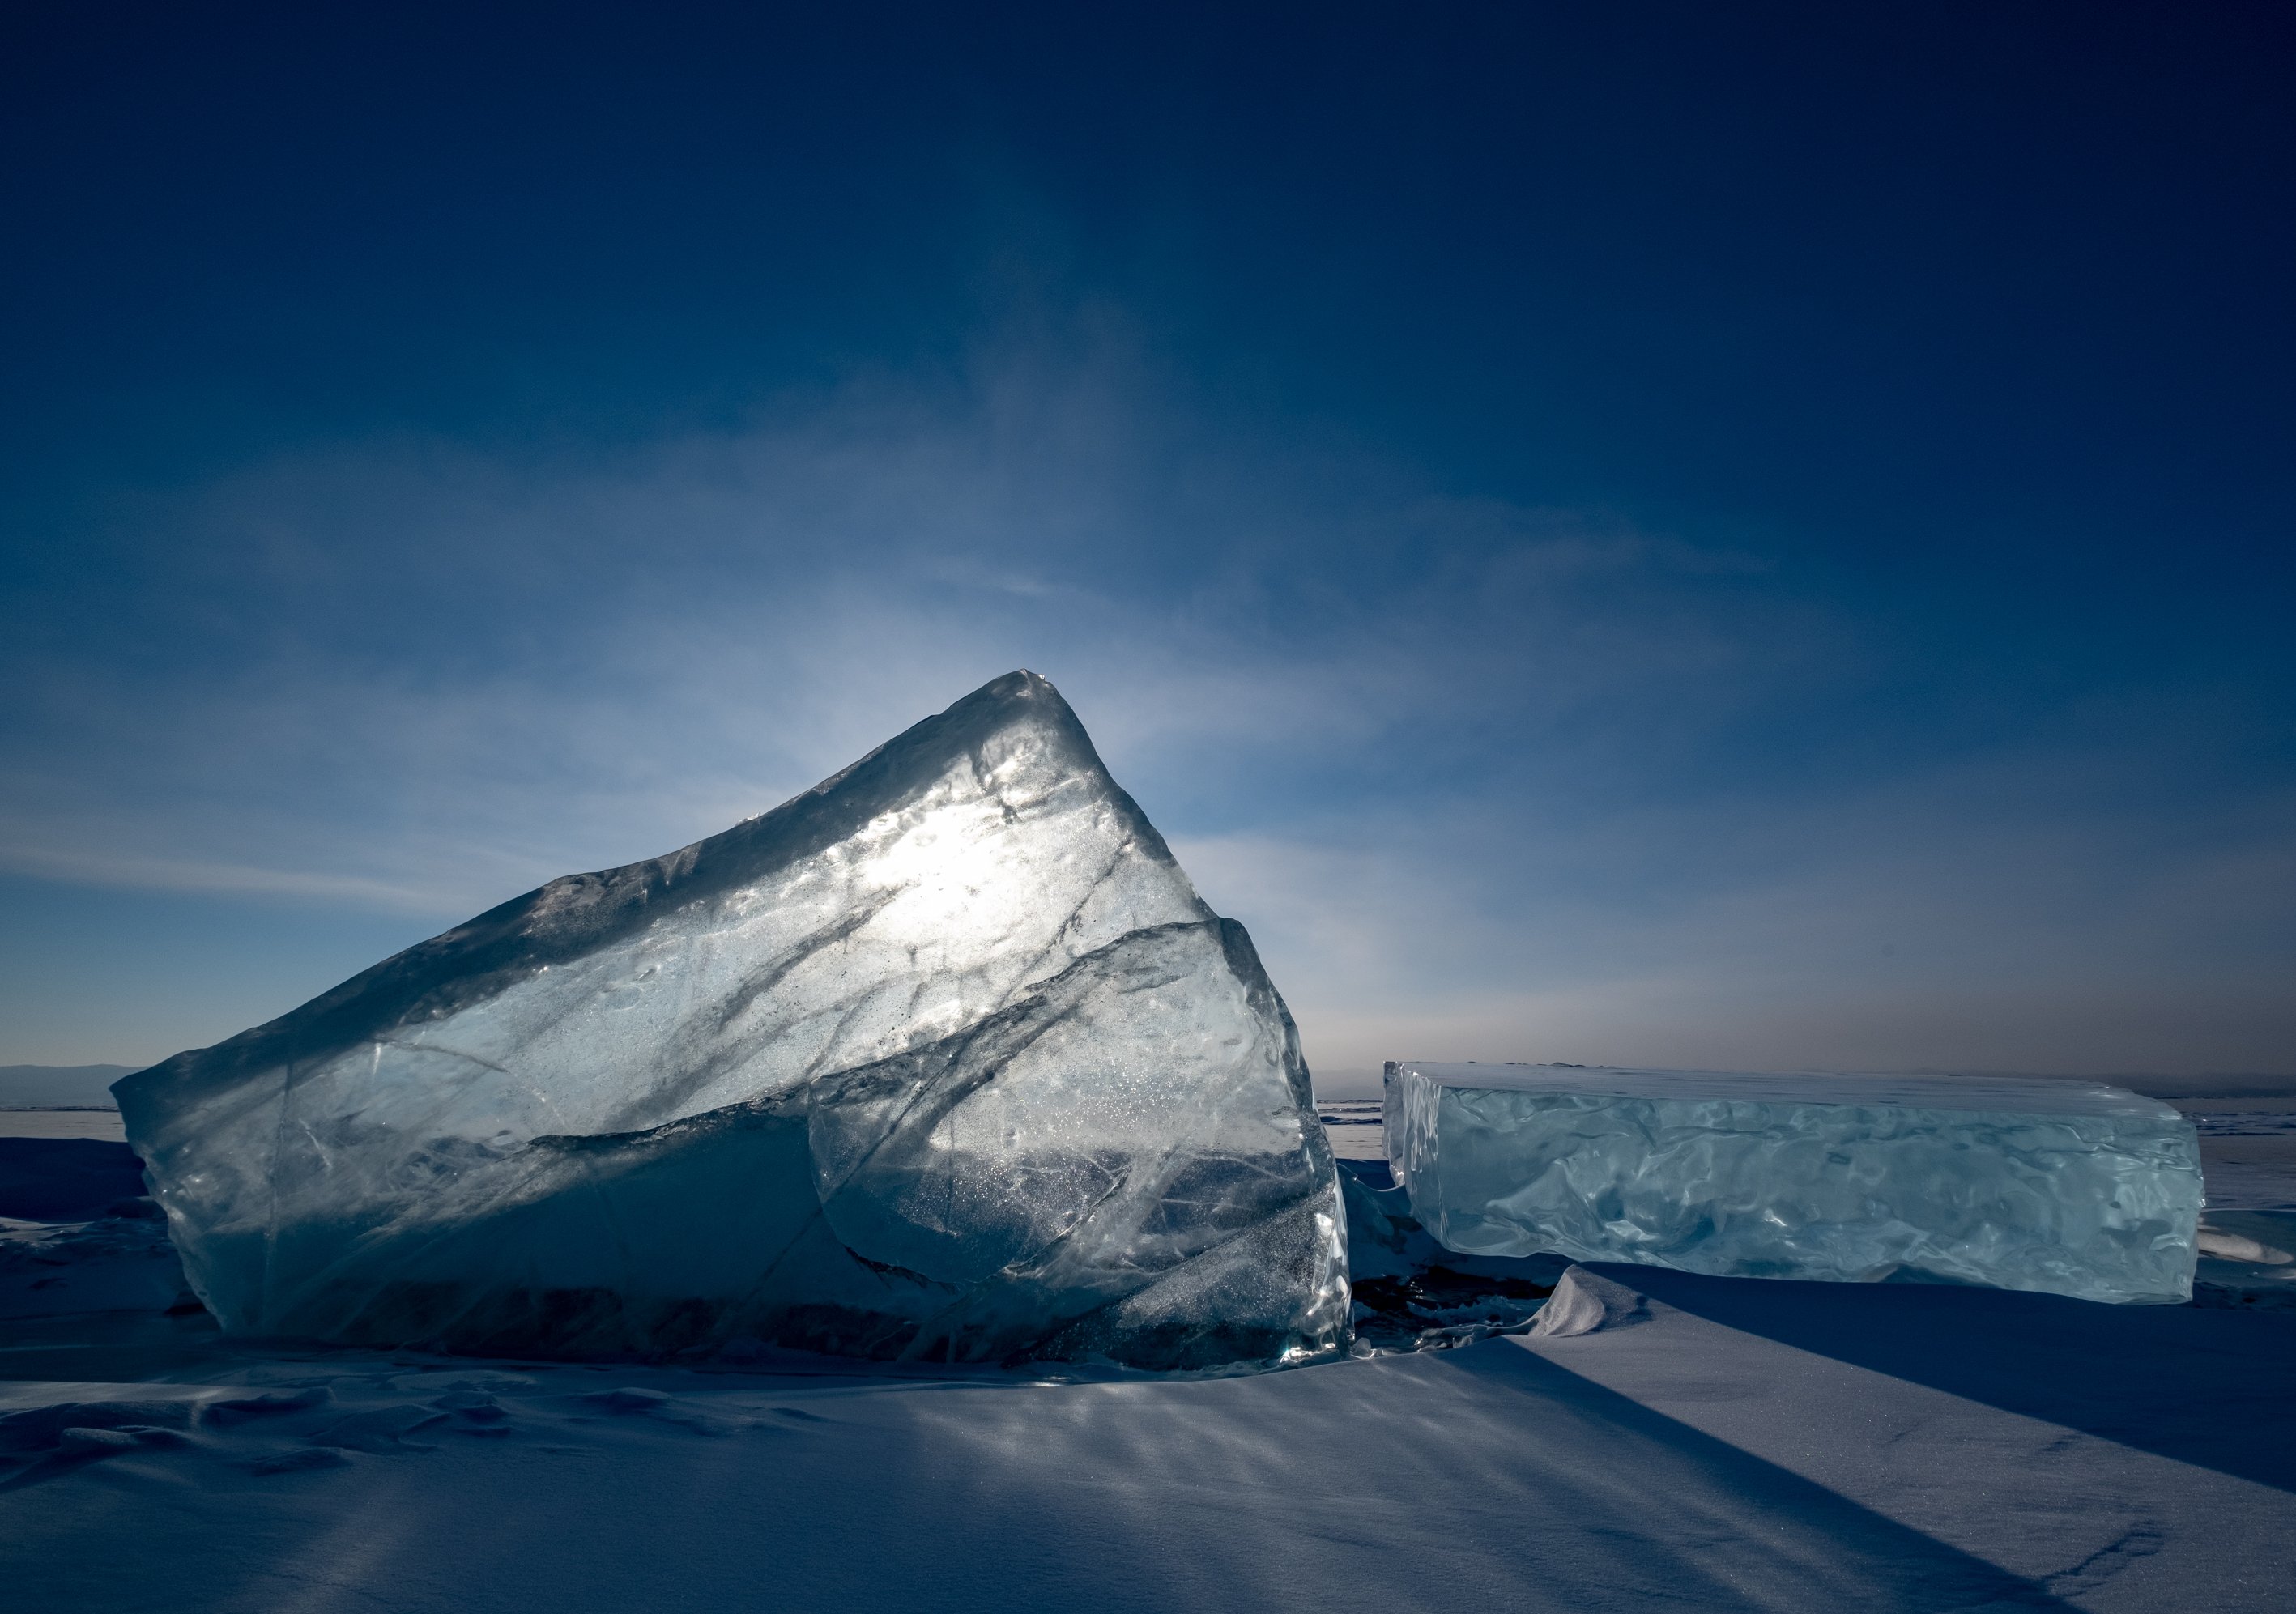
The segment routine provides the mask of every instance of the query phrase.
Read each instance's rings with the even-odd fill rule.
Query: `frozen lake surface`
[[[2296,1318],[2177,1307],[2112,1309],[2053,1297],[1934,1288],[1759,1282],[1609,1267],[1639,1296],[1639,1317],[1578,1339],[1501,1338],[1461,1348],[1219,1379],[900,1378],[822,1363],[742,1372],[258,1351],[223,1344],[203,1317],[78,1316],[12,1325],[1,1384],[0,1579],[28,1609],[572,1610],[745,1606],[769,1585],[783,1606],[1145,1610],[1450,1605],[1565,1610],[2278,1610],[2296,1576]]]
[[[124,1131],[119,1111],[98,1110],[23,1110],[0,1111],[0,1138],[56,1139],[90,1139],[123,1143]]]
[[[163,1315],[131,1221],[50,1227],[17,1220],[9,1234],[102,1245],[53,1268],[12,1268],[0,1303],[0,1580],[19,1607],[119,1610],[605,1611],[749,1607],[768,1585],[782,1606],[1046,1610],[1473,1605],[1540,1610],[2281,1610],[2296,1570],[2296,1312],[2218,1305],[2131,1308],[1969,1289],[1717,1279],[1617,1266],[1597,1269],[1632,1294],[1615,1324],[1577,1338],[1499,1337],[1461,1348],[1234,1377],[921,1375],[795,1356],[707,1369],[253,1348],[224,1341],[198,1311]],[[2225,1143],[2273,1145],[2296,1104],[2267,1094],[2222,1094]],[[85,1269],[124,1310],[32,1315],[49,1273]],[[2267,1281],[2292,1266],[2204,1260],[2203,1274]],[[1379,1135],[1320,1103],[1332,1137]],[[2259,1210],[2265,1249],[2296,1241]],[[116,1184],[90,1176],[80,1215]]]

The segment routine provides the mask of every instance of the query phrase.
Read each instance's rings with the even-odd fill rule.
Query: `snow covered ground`
[[[2178,1307],[2120,1308],[1980,1290],[1732,1282],[1608,1267],[1645,1297],[1646,1319],[1571,1340],[1517,1338],[1281,1373],[1210,1380],[909,1379],[842,1371],[709,1372],[248,1352],[217,1343],[202,1319],[75,1315],[12,1327],[0,1431],[15,1462],[0,1484],[0,1581],[26,1610],[405,1610],[909,1607],[977,1610],[1493,1606],[1542,1609],[2284,1609],[2296,1581],[2296,1320]]]
[[[2282,1610],[2296,1604],[2296,1321],[2270,1287],[2296,1262],[2206,1260],[2203,1306],[2124,1307],[1978,1290],[1718,1280],[1617,1266],[1597,1270],[1633,1291],[1618,1323],[1578,1338],[1508,1337],[1275,1373],[1208,1378],[978,1373],[930,1378],[791,1356],[703,1367],[555,1364],[236,1347],[176,1295],[155,1225],[117,1201],[117,1166],[94,1143],[56,1139],[78,1170],[0,1167],[17,1213],[0,1241],[0,1602],[30,1610],[383,1610],[830,1609],[1125,1610],[1482,1606],[1547,1610]],[[2241,1179],[2252,1244],[2226,1254],[2276,1256],[2288,1243],[2287,1188],[2267,1159]],[[2251,1093],[2224,1111],[2221,1142],[2270,1145],[2295,1108]]]
[[[116,1143],[124,1142],[124,1129],[119,1113],[114,1109],[49,1109],[0,1110],[0,1138],[86,1138]]]
[[[1318,1099],[1317,1109],[1335,1158],[1345,1159],[1382,1159],[1386,1158],[1382,1123],[1382,1105],[1379,1101]]]

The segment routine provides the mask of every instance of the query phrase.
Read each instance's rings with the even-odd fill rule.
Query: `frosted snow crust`
[[[2103,1085],[2065,1081],[1640,1070],[1554,1066],[1400,1063],[1387,1067],[1386,1121],[1390,1161],[1423,1225],[1447,1249],[1481,1255],[1560,1254],[1579,1260],[1640,1263],[1711,1274],[1843,1281],[1931,1281],[2046,1291],[2110,1302],[2175,1302],[2190,1299],[2202,1182],[2194,1127],[2169,1105]]]
[[[1240,925],[1212,914],[1049,683],[1024,672],[999,679],[784,807],[662,859],[558,881],[386,962],[277,1020],[122,1080],[114,1091],[194,1287],[229,1332],[529,1354],[754,1350],[760,1342],[873,1356],[955,1361],[1097,1357],[1159,1367],[1291,1358],[1344,1345],[1349,1311],[1341,1204],[1292,1020]]]

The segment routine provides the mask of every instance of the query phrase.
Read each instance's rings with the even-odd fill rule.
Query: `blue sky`
[[[0,392],[0,1062],[141,1061],[220,1038],[544,878],[657,854],[766,808],[995,675],[1027,665],[1055,681],[1217,906],[1250,924],[1323,1072],[1406,1057],[2170,1072],[2296,1069],[2296,637],[2291,621],[2296,31],[2276,8],[1689,6],[842,9],[828,20],[758,8],[207,8],[19,9],[4,26],[8,387]]]

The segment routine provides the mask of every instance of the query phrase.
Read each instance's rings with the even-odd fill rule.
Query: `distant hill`
[[[116,1107],[108,1088],[111,1083],[141,1067],[95,1064],[64,1067],[29,1065],[0,1066],[0,1110],[53,1107]]]

